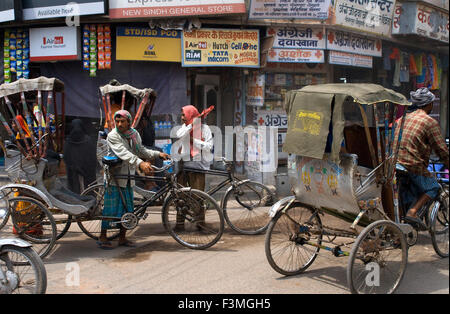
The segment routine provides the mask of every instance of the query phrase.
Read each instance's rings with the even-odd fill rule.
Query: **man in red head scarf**
[[[207,116],[214,108],[214,106],[209,107],[200,114],[195,106],[189,105],[183,107],[181,119],[183,123],[182,127],[177,131],[176,136],[184,143],[189,143],[189,146],[185,145],[181,147],[179,152],[183,161],[183,167],[184,171],[179,175],[179,183],[185,186],[189,186],[195,189],[205,191],[205,173],[196,172],[195,169],[206,170],[210,169],[210,164],[212,160],[213,139],[211,129],[205,124],[201,124],[201,119]],[[184,227],[183,217],[177,215],[177,230],[182,230]],[[189,171],[190,168],[194,171]]]

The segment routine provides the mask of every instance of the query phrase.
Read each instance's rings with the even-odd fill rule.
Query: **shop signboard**
[[[260,64],[260,55],[259,30],[253,30],[249,29],[245,30],[229,29],[200,29],[189,32],[183,30],[182,37],[182,65],[185,67],[210,66],[215,67],[237,67],[258,68]]]
[[[110,18],[117,19],[150,17],[196,16],[207,15],[216,15],[242,13],[246,13],[245,0],[169,0],[165,1],[133,0],[109,0],[109,14]]]
[[[51,61],[66,60],[78,60],[81,58],[80,37],[79,27],[53,27],[49,28],[30,28],[30,61],[33,62]]]
[[[373,66],[373,58],[374,57],[361,55],[342,52],[336,51],[330,51],[329,54],[329,64],[341,65],[368,68],[372,68]]]
[[[395,0],[335,0],[335,5],[334,9],[335,13],[335,24],[343,26],[361,31],[378,35],[389,36],[391,31],[391,27],[395,8]]]
[[[370,38],[366,36],[345,32],[343,31],[327,30],[327,49],[331,50],[370,56],[377,57],[382,57],[382,41],[379,39]]]
[[[9,21],[13,21],[21,17],[19,16],[20,12],[20,0],[1,0],[0,3],[0,23]]]
[[[264,104],[265,77],[265,74],[254,73],[251,75],[249,75],[249,81],[247,87],[247,105],[249,106],[253,106],[262,107]]]
[[[408,34],[414,34],[448,43],[449,41],[449,16],[447,12],[441,11],[425,5],[416,3],[403,2],[397,4],[393,25],[393,35],[399,34],[403,35]]]
[[[249,20],[256,19],[318,19],[323,20],[328,19],[332,0],[317,0],[313,1],[309,0],[250,0]]]
[[[268,56],[268,62],[298,63],[324,63],[325,61],[324,55],[325,55],[323,50],[303,49],[282,49],[274,48],[269,51]]]
[[[30,20],[54,18],[89,15],[102,14],[106,14],[106,0],[77,0],[73,1],[69,0],[22,0],[23,10],[23,20]]]
[[[267,36],[274,36],[273,48],[279,48],[284,49],[288,48],[297,49],[326,49],[326,40],[325,35],[322,29],[309,28],[293,27],[269,27],[267,30]]]
[[[181,62],[181,31],[173,30],[168,30],[133,27],[117,27],[116,54],[116,60],[152,61]]]
[[[257,110],[257,124],[258,126],[278,128],[287,128],[288,126],[288,118],[286,112],[282,111]]]

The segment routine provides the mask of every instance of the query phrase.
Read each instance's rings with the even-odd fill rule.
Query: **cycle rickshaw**
[[[410,104],[403,95],[375,84],[320,84],[288,92],[286,96],[286,107],[289,118],[288,131],[283,151],[296,155],[295,162],[290,165],[289,174],[293,195],[277,202],[270,210],[271,222],[266,234],[265,249],[267,259],[273,269],[283,275],[296,275],[302,273],[313,263],[321,249],[329,251],[336,257],[348,257],[347,282],[352,293],[393,293],[401,282],[407,265],[408,247],[414,244],[416,232],[411,225],[403,223],[404,214],[399,205],[396,165],[403,126],[396,118],[406,114],[406,109]],[[439,234],[448,255],[448,188],[446,193],[440,194],[447,200],[435,199],[429,214],[431,236]],[[322,224],[322,214],[329,214],[351,225],[347,228],[333,225],[329,226]]]
[[[64,96],[64,83],[54,78],[41,77],[36,79],[21,79],[13,83],[0,85],[0,98],[2,102],[0,119],[6,132],[2,137],[2,146],[5,156],[5,170],[13,183],[0,187],[0,236],[10,237],[13,235],[31,242],[42,259],[49,254],[57,241],[67,233],[72,223],[76,222],[83,233],[94,239],[99,239],[95,229],[102,220],[109,220],[122,225],[127,229],[133,229],[138,225],[134,214],[119,218],[102,216],[103,196],[95,189],[86,189],[82,195],[76,194],[67,189],[58,174],[63,150],[65,105]],[[199,245],[189,242],[196,240],[187,239],[179,242],[187,247],[205,248],[217,242],[223,232],[223,216],[217,203],[202,192],[198,192],[172,185],[170,192],[172,204],[179,200],[179,195],[186,196],[184,201],[192,206],[206,206],[212,211],[217,211],[218,218],[213,239]],[[137,124],[148,104],[150,93],[156,98],[156,94],[149,88],[142,94],[144,98],[137,109],[136,122]],[[147,204],[139,204],[135,210],[139,212],[138,218],[145,218]],[[22,125],[20,119],[27,121],[27,135],[23,127],[12,127]],[[172,213],[176,207],[167,205],[165,208]],[[110,239],[118,236],[118,232],[114,231],[109,235]],[[167,182],[172,182],[171,175],[162,178]],[[128,89],[135,92],[141,97],[140,90]],[[194,195],[194,202],[185,194]],[[178,241],[179,237],[169,231],[172,236]],[[113,125],[113,121],[109,120],[109,126]],[[165,171],[166,167],[156,171]],[[61,100],[57,102],[58,94]],[[155,179],[143,177],[140,179]],[[101,147],[97,150],[102,153]],[[179,191],[177,195],[172,194]]]

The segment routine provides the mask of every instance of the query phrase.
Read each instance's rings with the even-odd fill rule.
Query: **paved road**
[[[264,235],[256,236],[244,236],[236,234],[228,228],[220,242],[208,250],[196,251],[184,248],[172,239],[162,228],[159,215],[152,215],[133,232],[131,239],[137,242],[138,248],[117,248],[111,251],[97,249],[95,242],[79,232],[76,227],[72,227],[68,235],[59,241],[54,252],[45,261],[48,274],[48,293],[118,293],[131,294],[144,293],[183,294],[187,293],[200,294],[233,294],[237,293],[250,294],[324,293],[335,294],[349,293],[346,281],[346,272],[347,258],[336,258],[324,252],[304,274],[292,277],[284,277],[272,270],[266,259],[264,249]],[[417,245],[410,249],[407,271],[398,293],[449,293],[449,260],[440,258],[435,254],[427,234],[422,234]],[[79,286],[67,286],[75,282],[72,276],[79,266],[80,277]]]

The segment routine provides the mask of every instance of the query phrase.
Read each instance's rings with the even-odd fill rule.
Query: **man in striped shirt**
[[[417,212],[424,204],[438,195],[440,187],[436,180],[428,170],[429,159],[432,151],[436,153],[448,168],[449,164],[449,153],[438,122],[429,115],[433,108],[433,103],[435,96],[426,88],[420,88],[416,92],[410,92],[413,112],[407,113],[403,131],[398,159],[398,163],[402,165],[408,170],[410,182],[411,183],[408,187],[410,193],[405,193],[405,197],[402,197],[403,203],[410,206],[405,219],[406,222],[418,225],[424,226],[423,222],[417,217]]]

